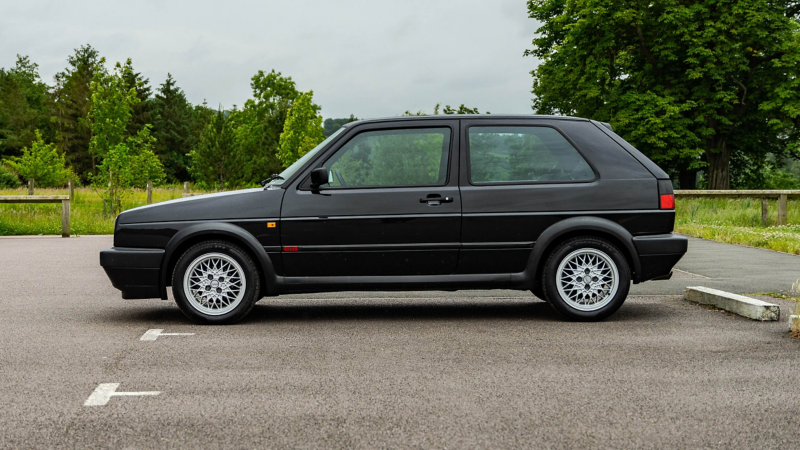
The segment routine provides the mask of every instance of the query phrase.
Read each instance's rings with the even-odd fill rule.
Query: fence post
[[[69,200],[72,201],[74,197],[74,187],[73,180],[71,179],[69,180],[68,181],[68,192]]]
[[[189,193],[189,182],[187,181],[188,182],[184,182],[184,193]]]
[[[62,237],[66,238],[70,237],[70,200],[69,199],[65,200],[62,200]]]
[[[147,184],[147,197],[146,202],[147,204],[151,204],[152,202],[152,181],[148,181]]]
[[[778,201],[778,225],[786,225],[787,221],[787,202],[788,196],[785,194],[780,194]]]
[[[34,180],[33,178],[29,178],[28,181],[28,195],[32,196],[33,194],[34,196]]]
[[[761,201],[761,217],[762,225],[767,226],[768,222],[768,199],[762,196]]]

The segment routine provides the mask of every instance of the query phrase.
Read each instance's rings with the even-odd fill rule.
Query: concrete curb
[[[685,291],[684,298],[689,301],[701,304],[711,305],[751,319],[762,321],[777,321],[780,317],[780,309],[779,305],[769,303],[741,295],[726,292],[702,286],[696,286],[694,287],[686,287]]]
[[[794,331],[795,323],[799,329],[800,327],[800,315],[790,315],[789,317],[790,331]]]

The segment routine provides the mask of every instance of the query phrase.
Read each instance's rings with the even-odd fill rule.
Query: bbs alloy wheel
[[[192,307],[204,314],[216,316],[222,315],[235,309],[243,299],[246,287],[246,279],[242,267],[231,257],[222,253],[208,253],[199,256],[191,262],[183,277],[183,285],[184,293]]]
[[[197,322],[222,324],[236,322],[245,316],[252,308],[258,299],[260,276],[257,268],[249,254],[236,245],[223,241],[208,241],[196,245],[188,249],[177,262],[173,276],[173,291],[176,302],[180,308],[188,317]]]
[[[630,273],[626,259],[614,245],[603,239],[588,237],[582,237],[569,240],[561,244],[551,254],[544,268],[542,281],[547,299],[556,310],[569,318],[576,320],[599,320],[609,316],[621,306],[627,296],[630,282]]]

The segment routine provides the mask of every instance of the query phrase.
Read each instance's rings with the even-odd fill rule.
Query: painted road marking
[[[107,404],[111,397],[120,396],[155,396],[160,394],[160,391],[123,392],[115,392],[120,383],[103,383],[99,385],[87,399],[84,404],[84,406],[103,406]]]
[[[143,334],[140,339],[142,341],[154,341],[160,336],[185,336],[194,335],[194,333],[163,333],[163,329],[150,329]]]

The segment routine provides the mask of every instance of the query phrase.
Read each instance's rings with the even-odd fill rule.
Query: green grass
[[[0,235],[61,235],[61,204],[4,204],[0,203]],[[113,234],[114,217],[104,213],[102,199],[92,188],[76,188],[71,206],[70,233],[74,235]],[[182,197],[183,186],[174,186],[153,189],[153,202],[159,202]],[[136,190],[123,201],[123,209],[128,209],[146,204],[146,191]],[[34,193],[38,195],[67,195],[67,189],[53,189],[37,188]],[[27,188],[19,189],[0,189],[0,195],[27,195]]]
[[[787,225],[776,227],[777,213],[777,200],[770,200],[768,223],[766,227],[761,222],[761,199],[680,199],[676,200],[676,216],[675,231],[689,235],[729,243],[765,248],[800,255],[800,201],[789,200],[787,212]]]

